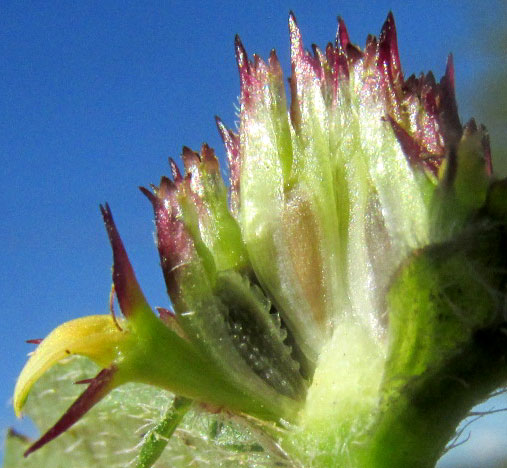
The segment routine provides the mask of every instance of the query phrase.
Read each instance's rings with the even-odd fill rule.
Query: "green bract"
[[[340,18],[336,44],[306,52],[293,14],[289,19],[291,50],[290,106],[286,99],[282,71],[274,50],[266,63],[256,55],[251,61],[238,37],[235,44],[241,84],[239,133],[235,133],[216,119],[228,156],[230,180],[226,188],[214,151],[205,144],[199,153],[183,148],[183,174],[171,159],[172,180],[163,176],[159,185],[143,191],[153,205],[162,269],[174,311],[160,310],[160,318],[153,314],[140,289],[107,205],[102,211],[114,253],[113,284],[124,319],[107,316],[84,317],[58,327],[40,345],[21,374],[13,401],[19,414],[32,386],[49,367],[70,353],[87,356],[103,368],[59,421],[26,451],[28,455],[64,432],[113,389],[129,382],[151,384],[176,394],[172,405],[132,455],[139,468],[154,465],[189,410],[222,415],[213,424],[240,420],[257,437],[242,461],[253,466],[348,467],[433,467],[467,411],[506,381],[507,334],[505,298],[507,274],[506,183],[493,178],[487,132],[472,120],[462,127],[456,110],[452,56],[440,83],[430,74],[404,79],[399,58],[394,21],[390,13],[378,39],[369,35],[364,51],[353,45]],[[230,466],[225,459],[216,458],[213,466]],[[236,429],[230,443],[238,447]],[[261,463],[254,452],[267,454]]]

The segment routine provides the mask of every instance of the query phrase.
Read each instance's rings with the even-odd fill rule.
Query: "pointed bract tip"
[[[112,214],[109,206],[106,202],[103,206],[102,204],[99,205],[102,216],[109,236],[110,232],[110,231],[115,229],[114,223],[112,218]]]
[[[453,92],[454,92],[455,86],[455,77],[454,62],[453,55],[451,52],[448,56],[447,62],[446,66],[445,77],[452,91]]]
[[[97,403],[109,393],[114,386],[114,379],[117,369],[114,365],[100,371],[95,378],[91,380],[89,386],[56,423],[42,436],[25,451],[24,456],[26,457],[56,438],[72,426]]]
[[[303,43],[302,39],[301,32],[297,24],[296,19],[292,11],[289,16],[289,31],[290,49],[291,61],[293,65],[299,60],[303,60],[304,55],[305,56]]]
[[[401,68],[401,62],[399,56],[396,27],[393,14],[390,11],[382,28],[379,40],[379,65],[383,68],[386,64],[389,75],[389,79],[394,83],[400,86],[402,85],[403,78]]]
[[[353,63],[363,58],[364,54],[362,50],[353,44],[349,42],[345,51],[348,60]]]
[[[169,158],[169,163],[171,170],[172,176],[175,182],[177,182],[182,179],[182,176],[180,171],[176,163],[173,158]]]
[[[225,125],[221,119],[217,116],[215,116],[215,120],[217,127],[218,130],[222,140],[228,150],[232,142],[231,139],[231,132]]]
[[[141,186],[138,186],[139,190],[145,195],[152,204],[156,201],[156,195],[146,188]]]
[[[200,154],[201,156],[202,161],[209,167],[210,163],[213,167],[218,167],[218,159],[217,159],[213,148],[212,148],[206,143],[204,143],[201,148]]]
[[[472,118],[467,122],[465,123],[464,128],[464,135],[467,136],[474,134],[478,131],[478,127],[476,122],[474,118]]]
[[[396,40],[396,28],[393,14],[390,11],[383,25],[381,30],[380,41],[387,41],[389,45],[394,40]]]
[[[295,15],[292,11],[290,11],[288,20],[289,24],[289,29],[291,41],[292,41],[293,37],[293,35],[300,36],[300,32]]]
[[[249,69],[248,56],[245,48],[238,34],[236,34],[234,44],[235,42],[235,52],[238,68],[241,74],[244,73],[249,73]]]
[[[139,310],[148,309],[146,301],[135,276],[135,274],[120,236],[114,221],[112,215],[109,205],[107,203],[104,205],[100,205],[100,207],[113,253],[113,281],[119,304],[123,315],[128,318]]]
[[[376,35],[369,34],[367,37],[364,52],[365,59],[368,64],[373,64],[375,59],[377,55],[377,47],[378,43]],[[352,45],[347,48],[351,50]],[[381,58],[381,62],[383,61]]]
[[[269,65],[270,66],[272,71],[281,71],[281,68],[279,60],[275,49],[271,49],[268,61]]]
[[[44,339],[30,339],[25,341],[27,342],[25,343],[30,344],[36,344],[36,345],[40,344],[43,340]]]
[[[222,120],[221,120],[219,116],[215,116],[215,120],[217,127],[218,130],[222,138],[223,141],[225,138],[226,133],[228,132],[226,127]]]
[[[339,45],[344,51],[346,50],[349,43],[350,43],[350,39],[346,25],[342,17],[338,15],[338,28],[336,40],[338,46]]]
[[[174,182],[167,177],[166,176],[162,176],[160,180],[159,187],[159,194],[158,194],[161,199],[166,199],[170,197],[175,192],[176,188],[176,186]]]
[[[182,157],[185,170],[188,173],[191,169],[193,167],[197,166],[201,161],[199,154],[188,147],[187,146],[183,146],[182,151]]]

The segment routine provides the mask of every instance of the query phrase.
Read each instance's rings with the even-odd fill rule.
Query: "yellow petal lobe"
[[[107,367],[121,352],[121,343],[125,342],[128,333],[119,329],[110,315],[94,315],[80,318],[67,322],[57,327],[41,342],[24,367],[17,381],[14,393],[13,402],[15,413],[19,417],[29,392],[34,383],[53,365],[67,356],[76,354],[86,356],[102,367]]]

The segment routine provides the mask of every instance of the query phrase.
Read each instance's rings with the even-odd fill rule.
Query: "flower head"
[[[389,14],[379,37],[369,36],[363,51],[351,43],[344,21],[340,19],[335,43],[307,52],[293,14],[289,18],[291,52],[290,105],[287,105],[282,71],[274,50],[266,62],[257,56],[250,60],[238,36],[235,45],[241,86],[238,134],[216,119],[227,153],[230,181],[226,187],[214,151],[204,144],[199,153],[183,147],[183,174],[171,159],[172,179],[165,177],[151,190],[141,189],[153,206],[162,269],[174,312],[162,310],[160,319],[154,315],[143,296],[107,205],[101,209],[114,253],[113,284],[124,319],[107,316],[84,317],[60,326],[43,341],[22,372],[15,391],[14,405],[18,414],[34,381],[50,366],[67,354],[84,354],[104,368],[58,422],[27,451],[41,447],[73,424],[111,389],[128,381],[148,382],[211,407],[293,428],[277,440],[291,455],[314,467],[340,462],[347,466],[433,466],[455,427],[470,405],[486,396],[506,375],[493,365],[506,356],[502,302],[504,297],[505,183],[493,179],[488,136],[473,120],[463,126],[457,113],[452,56],[439,83],[431,74],[403,77],[393,16]],[[420,447],[418,443],[429,420],[438,436]],[[442,383],[449,377],[473,387],[468,389]]]

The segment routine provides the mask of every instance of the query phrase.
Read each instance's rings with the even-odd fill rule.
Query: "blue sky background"
[[[111,253],[98,209],[99,202],[109,202],[143,288],[152,306],[169,306],[153,239],[152,208],[136,187],[158,181],[162,174],[168,174],[167,157],[178,157],[182,144],[198,149],[205,140],[223,157],[224,151],[213,121],[216,113],[230,126],[234,126],[239,86],[233,48],[234,34],[239,33],[248,51],[266,57],[274,46],[287,73],[289,66],[287,12],[293,8],[308,48],[312,42],[322,46],[335,38],[337,14],[343,15],[353,41],[363,47],[367,33],[378,34],[389,9],[393,10],[397,23],[402,64],[406,75],[432,69],[438,77],[444,72],[447,53],[455,53],[458,100],[463,120],[473,116],[472,99],[482,73],[496,64],[482,53],[480,36],[507,7],[504,1],[459,2],[337,1],[176,2],[58,1],[47,2],[2,0],[0,7],[0,213],[0,294],[2,310],[0,405],[0,427],[24,427],[16,421],[9,402],[15,380],[33,346],[25,344],[26,339],[41,338],[61,322],[84,315],[107,312],[110,283]],[[472,427],[472,441],[454,452],[454,458],[469,455],[486,440],[491,445],[507,445],[506,418],[490,417]]]

